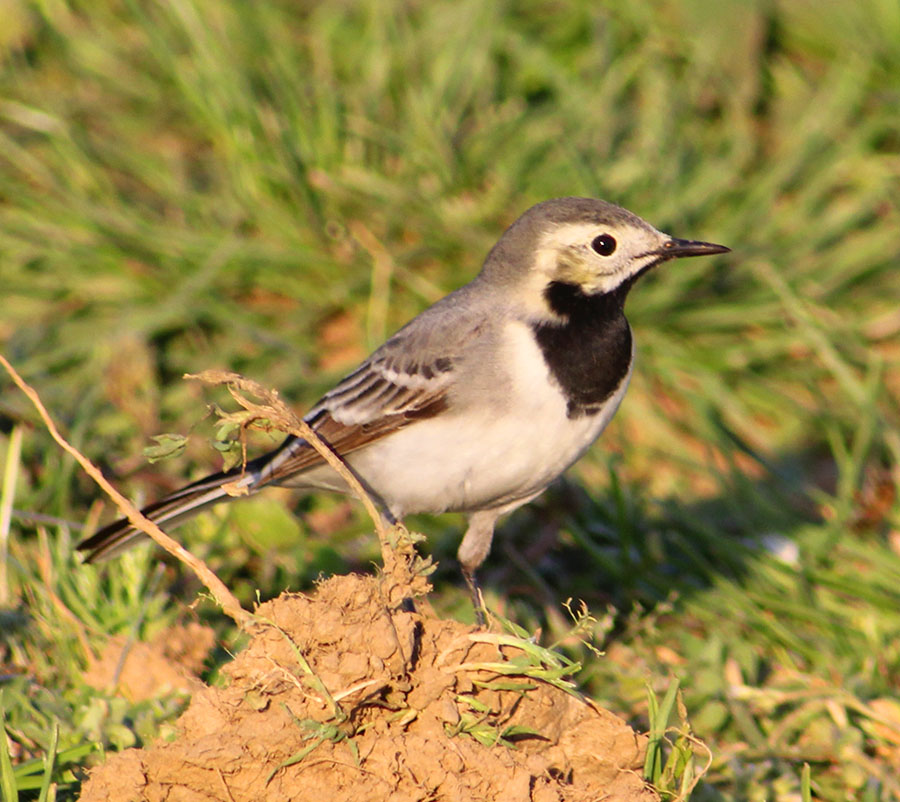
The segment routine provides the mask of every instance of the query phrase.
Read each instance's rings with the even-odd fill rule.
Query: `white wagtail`
[[[456,511],[468,514],[468,527],[457,553],[468,583],[488,554],[497,518],[534,499],[585,452],[612,418],[628,387],[635,355],[631,331],[622,308],[633,282],[653,267],[674,258],[725,253],[727,246],[672,238],[623,208],[596,199],[567,197],[536,204],[511,225],[489,253],[477,277],[415,317],[321,399],[304,418],[347,463],[390,517],[398,520],[411,513]],[[347,487],[306,441],[290,436],[276,449],[237,468],[201,479],[142,510],[160,525],[173,524],[210,505],[235,498],[222,488],[227,482],[253,492],[269,484],[305,489],[347,491]],[[124,519],[107,526],[79,544],[90,562],[116,553],[142,534]]]

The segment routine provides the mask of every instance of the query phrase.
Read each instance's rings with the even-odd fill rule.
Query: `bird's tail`
[[[234,498],[236,489],[240,494],[242,488],[251,493],[258,487],[259,467],[253,461],[244,467],[214,474],[184,487],[164,498],[149,505],[141,510],[142,514],[159,525],[172,525],[191,517],[206,507]],[[76,548],[87,553],[86,562],[97,562],[110,558],[127,548],[145,534],[123,518],[109,524],[78,544]],[[231,485],[228,492],[225,485]]]

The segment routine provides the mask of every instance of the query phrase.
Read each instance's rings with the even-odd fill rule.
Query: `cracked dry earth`
[[[286,594],[259,607],[249,646],[224,669],[228,687],[202,687],[178,722],[177,739],[115,754],[92,772],[83,787],[81,801],[224,802],[307,800],[342,802],[346,800],[548,802],[591,800],[650,802],[659,798],[640,777],[646,740],[613,714],[544,682],[497,674],[476,664],[510,660],[521,652],[457,622],[438,619],[422,598],[413,606],[398,601],[416,591],[386,585],[387,577],[344,576],[328,579],[311,595]],[[503,732],[506,741],[490,743]]]

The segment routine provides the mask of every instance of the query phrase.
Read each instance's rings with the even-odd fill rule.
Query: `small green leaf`
[[[466,695],[457,695],[457,701],[468,705],[471,709],[481,713],[490,713],[492,709],[490,706],[474,697]]]
[[[59,726],[58,722],[53,722],[50,743],[43,760],[43,773],[38,800],[41,802],[48,802],[50,794],[50,786],[54,770],[54,766],[57,755],[59,740]]]
[[[529,736],[544,737],[539,731],[522,725],[512,725],[502,730],[502,738],[505,739],[510,737],[523,736]]]
[[[212,441],[212,446],[222,455],[223,463],[223,470],[227,471],[241,463],[243,459],[243,449],[238,441],[234,440],[232,441]]]
[[[808,762],[804,762],[801,773],[801,798],[802,802],[811,802],[812,798],[811,783],[811,774],[810,765]]]
[[[9,753],[5,725],[5,712],[3,700],[3,690],[0,688],[0,796],[3,802],[17,802],[18,796],[17,785]]]
[[[216,425],[216,432],[215,437],[220,443],[229,441],[235,438],[240,432],[242,427],[239,422],[232,420],[220,420]]]
[[[268,784],[274,776],[280,769],[285,768],[300,762],[326,740],[324,737],[318,737],[311,743],[284,761],[273,769],[266,778],[266,784]]]
[[[533,683],[511,681],[495,680],[488,682],[477,680],[472,680],[475,686],[489,690],[498,691],[511,691],[523,693],[536,689],[538,686]]]
[[[360,765],[359,749],[357,743],[351,738],[347,738],[347,745],[354,759],[356,766],[359,767]]]
[[[151,437],[158,445],[146,447],[143,451],[145,458],[152,463],[178,456],[185,450],[187,443],[187,438],[182,435],[174,433],[167,433]]]

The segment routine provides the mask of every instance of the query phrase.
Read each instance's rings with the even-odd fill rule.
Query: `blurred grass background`
[[[233,368],[276,388],[301,411],[395,328],[473,275],[502,229],[533,202],[577,193],[614,200],[675,235],[728,243],[732,256],[667,265],[635,289],[628,310],[640,353],[635,379],[615,422],[567,481],[505,523],[483,577],[492,604],[526,626],[564,631],[563,599],[583,598],[604,621],[605,657],[589,659],[586,689],[640,727],[647,727],[646,684],[661,692],[677,674],[693,731],[713,749],[714,761],[694,800],[800,800],[802,764],[811,763],[812,795],[825,800],[900,800],[900,472],[900,282],[900,5],[895,1],[663,0],[650,4],[559,2],[320,2],[0,0],[0,349],[34,385],[72,440],[135,497],[150,499],[219,465],[207,442],[209,393],[179,377],[209,367]],[[146,547],[97,572],[71,556],[77,526],[107,515],[89,481],[53,445],[24,399],[3,376],[0,407],[8,554],[0,564],[0,677],[9,743],[22,793],[40,795],[41,755],[55,753],[60,798],[77,793],[78,766],[167,730],[178,705],[173,696],[134,705],[84,685],[85,656],[113,633],[146,639],[177,618],[211,617],[228,647],[235,637],[207,606],[191,610],[197,587]],[[310,585],[321,572],[369,570],[378,552],[367,521],[355,504],[326,496],[300,500],[277,492],[209,514],[178,531],[247,602]],[[461,519],[415,519],[440,563],[435,603],[460,617],[470,615],[453,562]],[[166,431],[196,432],[184,457],[149,467],[141,454],[150,436]]]

